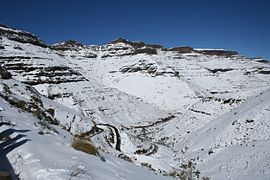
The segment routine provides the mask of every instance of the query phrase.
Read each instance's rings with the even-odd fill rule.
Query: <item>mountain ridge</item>
[[[19,31],[14,28],[1,24],[0,27],[2,27],[0,34],[12,40],[15,40],[21,42],[26,42],[31,43],[34,45],[38,45],[42,47],[48,47],[56,50],[56,49],[60,50],[60,45],[62,48],[62,50],[70,48],[71,46],[75,47],[76,46],[82,47],[83,46],[94,46],[96,45],[84,44],[83,44],[75,40],[68,40],[62,41],[58,43],[55,43],[51,45],[46,44],[36,36],[26,31]],[[194,52],[202,53],[210,55],[219,55],[230,56],[238,54],[238,52],[230,50],[222,49],[201,49],[199,50],[198,48],[194,49],[192,47],[188,46],[181,46],[169,48],[165,48],[161,45],[157,44],[145,44],[144,42],[138,41],[131,41],[127,39],[123,38],[118,38],[112,41],[111,41],[106,44],[100,46],[104,46],[108,44],[122,43],[127,44],[132,46],[136,49],[144,48],[161,49],[171,51],[177,51],[181,53]],[[20,34],[25,36],[29,36],[28,40],[26,39],[22,39],[14,37],[14,34]]]

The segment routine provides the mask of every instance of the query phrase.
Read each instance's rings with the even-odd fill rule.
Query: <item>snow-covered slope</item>
[[[41,42],[38,38],[31,34],[1,26],[0,52],[1,72],[2,78],[14,78],[7,80],[2,80],[4,98],[3,105],[12,102],[9,97],[29,102],[32,96],[37,97],[33,104],[38,103],[38,109],[45,115],[40,118],[54,124],[59,132],[82,137],[86,140],[91,141],[106,157],[111,158],[113,162],[122,164],[121,158],[139,165],[143,165],[159,174],[153,178],[166,178],[160,174],[178,177],[190,176],[195,177],[209,177],[213,179],[268,179],[270,171],[269,130],[270,66],[267,60],[248,58],[240,55],[236,52],[219,49],[194,49],[190,47],[179,47],[168,49],[158,45],[150,45],[140,42],[133,42],[120,38],[104,46],[84,45],[72,40],[55,44],[51,46],[37,44],[34,40]],[[37,144],[43,148],[47,141],[33,138],[33,142],[27,142],[18,148],[22,148]],[[65,145],[60,147],[59,152],[63,151],[63,156],[59,157],[59,161],[69,156],[69,151],[73,153],[79,153]],[[61,134],[51,135],[47,139],[66,142]],[[145,179],[144,175],[135,173],[131,174],[127,173],[124,179],[131,179],[133,175],[139,179]],[[103,165],[85,164],[85,168],[98,169]],[[55,177],[64,178],[65,176],[52,170]],[[34,122],[33,118],[24,118],[28,125]],[[39,169],[50,169],[49,164],[42,164]],[[44,158],[41,154],[33,152],[38,159]],[[14,168],[20,165],[15,160],[12,164]],[[28,108],[27,111],[35,115],[35,111]],[[132,171],[133,166],[129,164],[130,168],[124,170]],[[24,34],[32,38],[25,38],[19,34]],[[11,115],[7,113],[5,117],[11,119]],[[105,162],[97,161],[109,168]],[[92,179],[103,179],[100,175]],[[7,111],[15,111],[13,106]],[[26,147],[24,152],[29,153]],[[119,157],[114,159],[112,155]],[[64,130],[57,128],[61,126]]]
[[[10,88],[13,92],[8,96],[15,102],[28,102],[35,93],[29,91],[22,83],[12,80],[5,80],[0,84],[1,89],[0,108],[1,117],[0,128],[1,138],[7,136],[8,140],[4,141],[1,139],[0,144],[1,149],[0,168],[2,170],[11,171],[11,164],[14,169],[13,175],[14,179],[20,178],[29,180],[44,179],[44,180],[51,179],[135,179],[161,179],[164,177],[158,176],[147,170],[120,159],[107,154],[101,153],[101,158],[78,151],[71,147],[72,137],[70,133],[62,129],[58,126],[47,124],[32,114],[15,107],[20,104],[10,105],[9,100],[5,100],[5,90],[9,85],[13,86],[16,84],[15,88]],[[57,107],[62,110],[61,115],[69,115],[73,112],[62,105],[52,102],[42,96],[40,101],[47,104],[43,106]],[[81,121],[76,126],[94,126],[89,120],[86,125]],[[65,124],[65,118],[57,117],[60,122],[60,125]]]

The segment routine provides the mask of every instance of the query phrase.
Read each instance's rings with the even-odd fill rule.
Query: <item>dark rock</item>
[[[123,38],[119,38],[109,43],[114,44],[119,43],[123,43],[133,46],[135,48],[141,48],[145,46],[146,46],[146,44],[142,42],[135,42],[127,40]]]
[[[189,53],[193,51],[193,48],[192,48],[188,46],[183,46],[185,47],[175,47],[169,50],[171,51],[175,51],[181,53]]]
[[[191,111],[197,113],[199,113],[207,115],[211,115],[211,114],[206,112],[194,109],[188,109]]]
[[[119,154],[118,157],[129,162],[132,162],[131,158],[126,155],[122,154]]]
[[[50,47],[51,49],[56,50],[66,51],[67,50],[77,50],[81,47],[82,47],[84,46],[80,43],[74,40],[66,40],[68,41],[64,41],[58,44],[52,45]]]
[[[84,46],[82,44],[74,40],[68,40],[64,42],[66,44],[64,45],[77,46]]]
[[[12,76],[4,67],[0,66],[0,74],[2,79],[10,79]]]
[[[148,151],[148,149],[140,149],[135,152],[133,153],[136,154],[146,154]]]
[[[135,49],[140,48],[147,47],[155,49],[159,49],[164,47],[163,46],[156,44],[146,44],[143,42],[130,41],[126,39],[122,38],[119,38],[111,42],[110,43],[110,44],[123,43],[133,46]]]
[[[150,48],[145,48],[141,49],[136,49],[133,53],[133,55],[140,54],[141,54],[156,55],[157,53],[158,52],[154,49]]]
[[[28,43],[39,46],[43,47],[47,47],[47,45],[37,37],[34,35],[28,32],[15,30],[15,29],[8,27],[4,25],[0,25],[0,36],[2,36],[8,38],[8,39],[16,41],[22,43]]]
[[[244,75],[250,75],[252,73],[248,71],[247,71],[242,74]]]
[[[230,57],[236,55],[238,55],[238,52],[234,51],[224,50],[202,50],[198,51],[195,51],[202,54],[213,56],[214,55],[219,56]]]
[[[57,78],[59,79],[54,80],[50,79],[42,80],[38,80],[26,81],[22,81],[23,83],[34,86],[34,85],[45,84],[45,83],[50,84],[59,84],[63,83],[76,82],[85,81],[87,80],[83,78],[71,79]]]
[[[223,68],[212,69],[206,68],[207,70],[213,73],[222,72],[226,72],[234,70],[235,69],[230,68],[226,68],[222,69]]]
[[[162,49],[163,47],[163,46],[156,44],[147,44],[146,47],[149,47],[155,49]]]
[[[82,57],[87,58],[96,58],[97,56],[97,55],[92,53],[88,53],[88,54]]]
[[[42,135],[46,135],[45,134],[41,129],[38,133],[38,134]]]
[[[53,66],[47,67],[43,64],[39,64],[33,65],[26,62],[31,59],[35,59],[36,57],[13,56],[8,56],[10,57],[0,57],[0,62],[3,63],[2,68],[2,75],[3,77],[7,78],[11,77],[5,72],[10,72],[12,76],[16,76],[16,75],[20,74],[23,76],[27,76],[29,73],[32,77],[33,78],[21,80],[23,82],[30,85],[36,85],[44,83],[54,84],[58,84],[67,82],[71,82],[88,81],[87,79],[83,77],[80,73],[69,67],[65,66]],[[4,67],[6,71],[3,70]],[[33,71],[35,71],[34,73],[33,75]]]
[[[47,109],[47,111],[53,118],[55,114],[55,110],[51,108]]]
[[[230,99],[225,99],[223,100],[223,104],[231,104],[229,105],[235,104],[239,104],[242,100],[243,99],[238,99],[228,98]]]
[[[140,64],[134,64],[130,66],[125,66],[119,70],[121,71],[119,72],[126,73],[131,73],[138,72],[147,73],[151,75],[155,75],[157,71],[157,66],[156,66],[152,63],[144,63],[146,62],[142,60],[138,63]]]
[[[19,50],[24,50],[19,46],[15,46],[12,48]]]
[[[261,59],[260,60],[256,60],[256,62],[265,63],[269,63],[269,61]]]
[[[11,60],[16,61],[14,60],[19,59],[22,60],[20,59],[30,60],[31,58],[32,57],[24,56],[0,56],[0,60],[2,60],[6,61],[4,60],[13,61]]]
[[[270,71],[264,70],[262,70],[257,72],[260,74],[270,74]]]
[[[209,148],[208,155],[209,155],[215,152],[213,151],[212,147],[210,150]]]
[[[246,123],[253,123],[255,121],[253,120],[246,120]]]

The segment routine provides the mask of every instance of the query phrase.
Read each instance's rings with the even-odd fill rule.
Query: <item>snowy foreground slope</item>
[[[153,179],[162,178],[147,170],[115,157],[102,153],[102,158],[77,151],[70,146],[72,138],[68,132],[56,126],[52,126],[54,130],[47,129],[39,123],[41,121],[30,113],[22,112],[19,108],[11,107],[8,102],[0,98],[0,108],[2,120],[1,129],[1,134],[5,134],[14,139],[9,140],[1,143],[1,169],[8,169],[11,164],[19,178],[24,179],[47,179],[129,179]],[[1,90],[3,93],[3,88],[8,86],[7,84],[12,86],[17,85],[16,91],[12,92],[13,99],[17,98],[28,103],[27,99],[31,99],[32,94],[26,90],[28,88],[16,81],[6,80],[1,83]],[[57,105],[54,103],[46,100],[44,102],[49,104],[52,106]],[[62,113],[68,114],[63,107]]]
[[[168,49],[158,45],[148,45],[141,42],[132,42],[121,38],[103,46],[87,46],[74,41],[67,41],[49,46],[30,33],[0,26],[0,57],[1,67],[0,116],[3,122],[0,127],[1,139],[1,159],[0,170],[9,170],[13,168],[14,173],[21,179],[145,179],[196,178],[227,179],[270,179],[270,128],[270,65],[268,61],[244,57],[233,51],[209,49],[194,49],[190,47],[179,47]],[[73,135],[90,142],[99,150],[99,155],[95,156],[78,151],[71,147]]]

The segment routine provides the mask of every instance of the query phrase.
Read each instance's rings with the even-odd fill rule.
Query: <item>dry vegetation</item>
[[[99,156],[99,153],[96,147],[89,141],[76,137],[74,137],[72,141],[72,142],[71,146],[75,149],[86,153],[89,154],[97,156]]]

